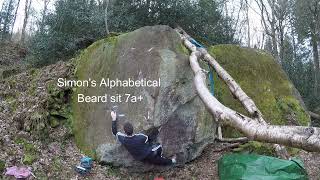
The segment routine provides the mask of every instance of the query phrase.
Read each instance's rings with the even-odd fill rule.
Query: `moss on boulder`
[[[208,52],[215,57],[220,64],[235,80],[247,94],[252,99],[263,114],[266,121],[271,124],[278,125],[308,125],[310,118],[303,107],[305,107],[300,103],[295,91],[294,87],[284,72],[271,55],[263,51],[248,48],[244,48],[234,45],[219,45],[208,48]],[[238,100],[233,97],[225,83],[215,75],[215,94],[219,101],[225,105],[241,113],[248,115],[246,111]],[[225,126],[224,135],[231,137],[237,137],[241,134],[234,129]]]

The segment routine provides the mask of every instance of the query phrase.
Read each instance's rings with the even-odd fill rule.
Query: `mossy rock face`
[[[50,96],[49,95],[47,106],[48,104],[48,110],[49,116],[48,118],[50,127],[54,128],[57,127],[62,124],[67,124],[71,123],[72,119],[71,106],[71,98],[72,90],[69,88],[62,89],[57,87],[55,83],[56,82],[52,82],[47,85],[47,91]]]
[[[187,50],[182,44],[179,35],[171,28],[167,26],[153,26],[141,28],[132,32],[100,40],[89,47],[78,57],[75,76],[80,80],[97,80],[97,87],[79,87],[74,89],[72,104],[74,122],[73,123],[75,138],[78,146],[88,154],[93,155],[97,152],[97,158],[105,163],[130,167],[137,171],[150,170],[157,167],[142,164],[133,160],[126,150],[117,144],[111,132],[111,119],[109,110],[115,105],[119,105],[119,112],[124,113],[126,117],[119,120],[119,131],[126,120],[133,124],[135,132],[149,133],[158,131],[157,139],[163,146],[165,156],[171,156],[178,153],[180,162],[184,163],[193,159],[198,156],[205,146],[213,140],[215,132],[215,122],[206,110],[204,105],[197,95],[193,85],[193,74],[188,59],[189,54]],[[90,96],[128,94],[144,97],[142,101],[134,103],[130,102],[114,103],[80,103],[76,100],[79,93]],[[113,80],[125,80],[129,78],[136,80],[145,78],[149,80],[160,80],[160,87],[133,87],[129,88],[115,87],[111,89],[107,87],[98,87],[102,78]]]
[[[219,63],[235,80],[249,97],[251,97],[264,116],[264,118],[268,123],[276,125],[308,125],[310,118],[297,97],[293,84],[288,79],[285,73],[277,63],[272,56],[265,52],[254,49],[244,48],[234,45],[219,45],[208,48],[210,55],[214,56]],[[246,115],[248,114],[239,101],[233,97],[225,83],[214,74],[215,84],[215,95],[222,104]],[[235,137],[242,135],[232,128],[225,127],[224,136]]]

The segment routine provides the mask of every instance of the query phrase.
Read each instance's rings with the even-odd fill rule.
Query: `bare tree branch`
[[[320,115],[313,112],[309,111],[309,115],[313,118],[320,120]]]

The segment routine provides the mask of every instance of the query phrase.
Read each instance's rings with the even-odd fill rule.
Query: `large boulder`
[[[179,35],[171,28],[167,26],[155,26],[151,27],[144,27],[129,33],[101,40],[88,47],[77,59],[76,76],[79,80],[95,80],[99,83],[102,78],[113,80],[126,80],[130,78],[136,80],[145,78],[149,80],[160,80],[160,87],[115,87],[111,89],[107,87],[76,87],[73,99],[74,129],[76,140],[79,147],[87,153],[95,153],[102,163],[125,166],[135,171],[144,171],[161,167],[151,166],[135,161],[122,146],[117,143],[111,131],[111,123],[110,110],[114,105],[118,105],[120,113],[126,114],[119,119],[119,130],[122,130],[123,123],[127,121],[132,123],[136,132],[157,134],[156,141],[163,145],[164,156],[170,156],[177,154],[180,163],[184,163],[192,160],[198,156],[207,144],[213,141],[216,128],[214,121],[206,110],[204,105],[198,96],[193,85],[193,74],[188,62],[188,52],[181,43]],[[133,102],[103,103],[79,103],[77,98],[79,94],[94,96],[103,95],[129,94],[143,97],[142,101]]]
[[[270,54],[264,51],[250,48],[245,48],[234,45],[218,45],[208,48],[209,53],[215,57],[220,64],[235,80],[247,94],[250,98],[251,97],[264,116],[264,118],[268,123],[276,125],[308,125],[310,122],[310,117],[306,111],[305,106],[299,93],[288,78],[284,71]],[[220,102],[229,107],[243,114],[249,115],[248,114],[239,101],[233,97],[228,88],[222,80],[219,79],[215,73],[214,77],[215,81],[215,95]],[[243,136],[233,128],[225,127],[224,130],[224,136],[236,137]]]

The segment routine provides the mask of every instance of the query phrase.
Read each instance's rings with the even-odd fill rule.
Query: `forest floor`
[[[115,180],[127,179],[138,180],[152,180],[156,177],[163,177],[164,179],[185,180],[191,180],[195,179],[208,180],[218,179],[218,161],[224,153],[230,152],[229,150],[217,151],[224,145],[218,144],[214,144],[210,145],[205,149],[200,157],[182,167],[176,167],[168,171],[159,173],[150,172],[146,173],[129,173],[127,169],[108,166],[102,166],[95,162],[91,172],[87,176],[82,176],[75,172],[74,169],[83,155],[76,146],[72,137],[63,143],[61,142],[53,142],[47,145],[48,146],[38,144],[40,142],[30,142],[36,145],[40,145],[36,150],[40,153],[36,161],[33,162],[31,166],[35,175],[40,179],[64,179],[79,180],[77,179],[86,180],[106,179]],[[303,161],[308,172],[310,180],[315,180],[319,179],[320,155],[319,153],[309,153],[302,151],[299,155]],[[5,153],[0,155],[0,159],[6,158],[5,155],[9,150],[15,152],[15,155],[7,156],[7,165],[22,165],[21,160],[23,157],[23,148],[16,144],[12,144],[4,150]],[[52,136],[59,137],[68,130],[60,126]],[[22,137],[27,134],[22,133],[18,133],[18,136]],[[10,179],[9,177],[3,177],[3,179]],[[0,127],[4,127],[2,123]],[[32,177],[29,179],[36,179]]]

